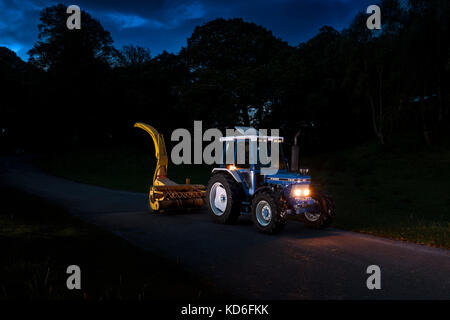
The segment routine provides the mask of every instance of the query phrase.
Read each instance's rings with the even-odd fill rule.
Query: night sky
[[[186,44],[186,38],[190,36],[196,26],[218,17],[228,18],[241,17],[247,21],[254,22],[273,31],[274,35],[293,45],[306,41],[317,33],[321,26],[329,25],[339,30],[347,26],[358,11],[364,11],[369,5],[378,2],[374,0],[231,0],[200,0],[184,1],[172,0],[168,1],[158,0],[149,1],[135,0],[78,0],[65,5],[76,4],[100,21],[106,30],[110,31],[116,47],[131,44],[148,47],[153,57],[164,50],[176,53]],[[62,1],[40,0],[0,0],[0,46],[5,46],[16,52],[24,60],[28,59],[27,52],[37,40],[39,17],[40,10],[45,7]]]

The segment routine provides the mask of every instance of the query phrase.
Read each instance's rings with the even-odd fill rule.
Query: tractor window
[[[285,161],[283,149],[283,145],[279,143],[278,145],[279,147],[279,153],[278,166],[278,170],[283,170],[287,169],[287,167]],[[258,160],[258,168],[267,168],[271,166],[272,164],[270,163],[266,164],[262,163],[262,162],[259,157],[260,157],[259,146],[258,147],[258,154],[257,152]],[[268,143],[267,146],[267,151],[268,157],[271,157],[271,143]]]
[[[227,141],[225,142],[224,163],[227,165],[232,164],[239,168],[246,168],[246,169],[250,168],[249,149],[249,142],[245,140],[239,140],[233,142]],[[238,153],[242,153],[241,158],[243,163],[238,163],[238,158],[237,160]]]
[[[242,168],[249,169],[250,167],[250,156],[249,158],[250,142],[247,140],[238,140],[237,143],[237,155],[237,159],[235,160],[237,168]],[[238,158],[239,157],[241,157],[241,159]]]
[[[226,141],[224,144],[223,162],[225,165],[234,164],[234,142],[230,141]]]
[[[237,141],[226,141],[224,145],[224,163],[227,165],[232,164],[239,168],[243,168],[247,169],[250,168],[250,140],[239,140]],[[286,165],[283,151],[282,144],[278,143],[279,151],[278,170],[283,170],[288,169]],[[257,143],[256,157],[256,167],[261,168],[265,167],[266,168],[270,167],[273,163],[264,164],[260,159],[260,143]],[[267,143],[267,155],[270,159],[271,155],[271,143]],[[240,153],[244,163],[239,163],[237,158]]]

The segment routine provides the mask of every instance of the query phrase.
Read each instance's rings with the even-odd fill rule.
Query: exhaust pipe
[[[294,145],[292,145],[291,150],[291,171],[296,172],[300,171],[299,170],[299,147],[297,143],[298,138],[301,132],[301,130],[299,130],[296,134],[294,138]]]

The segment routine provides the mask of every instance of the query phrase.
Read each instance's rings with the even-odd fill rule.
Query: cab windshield
[[[225,145],[225,155],[224,163],[227,165],[232,164],[239,168],[245,168],[249,169],[251,164],[250,151],[250,142],[247,140],[241,140],[236,143],[236,146],[233,148],[231,143],[227,141]],[[269,142],[267,142],[267,153],[264,146],[261,151],[261,144],[265,142],[255,143],[256,149],[256,169],[264,168],[268,168],[272,166],[280,170],[286,170],[287,168],[284,156],[283,147],[282,143],[276,142],[278,149],[278,163],[272,160],[272,144]],[[244,151],[244,155],[240,157],[242,158],[238,161],[239,156],[237,155]],[[228,158],[226,155],[228,153]]]
[[[287,168],[285,161],[284,153],[283,148],[283,144],[281,143],[275,142],[278,147],[278,164],[277,162],[272,160],[272,152],[271,148],[272,144],[271,143],[267,143],[267,154],[269,162],[264,163],[268,161],[263,161],[260,158],[259,145],[257,155],[258,159],[257,164],[257,168],[268,168],[272,166],[278,169],[279,170],[286,170]]]

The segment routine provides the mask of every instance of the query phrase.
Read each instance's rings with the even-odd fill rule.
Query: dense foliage
[[[238,19],[217,19],[198,26],[187,40],[187,44],[177,55],[165,52],[152,58],[148,49],[131,45],[118,50],[113,47],[110,34],[88,13],[83,12],[83,29],[67,31],[63,4],[42,9],[38,40],[29,53],[30,59],[27,65],[6,48],[0,48],[0,77],[2,92],[0,111],[1,138],[12,146],[31,148],[49,146],[56,148],[78,144],[112,143],[129,140],[134,120],[153,124],[166,134],[179,127],[192,128],[193,120],[203,120],[204,127],[232,127],[239,124],[267,128],[281,128],[283,136],[292,137],[299,129],[303,129],[304,141],[322,147],[339,146],[358,143],[375,137],[382,144],[388,144],[397,137],[414,136],[418,145],[435,145],[449,135],[449,74],[450,70],[449,31],[450,13],[448,0],[411,0],[407,3],[394,0],[383,0],[380,4],[382,11],[382,31],[370,31],[365,27],[367,14],[360,12],[348,27],[340,32],[328,26],[323,26],[315,37],[294,47],[277,38],[266,28]]]

